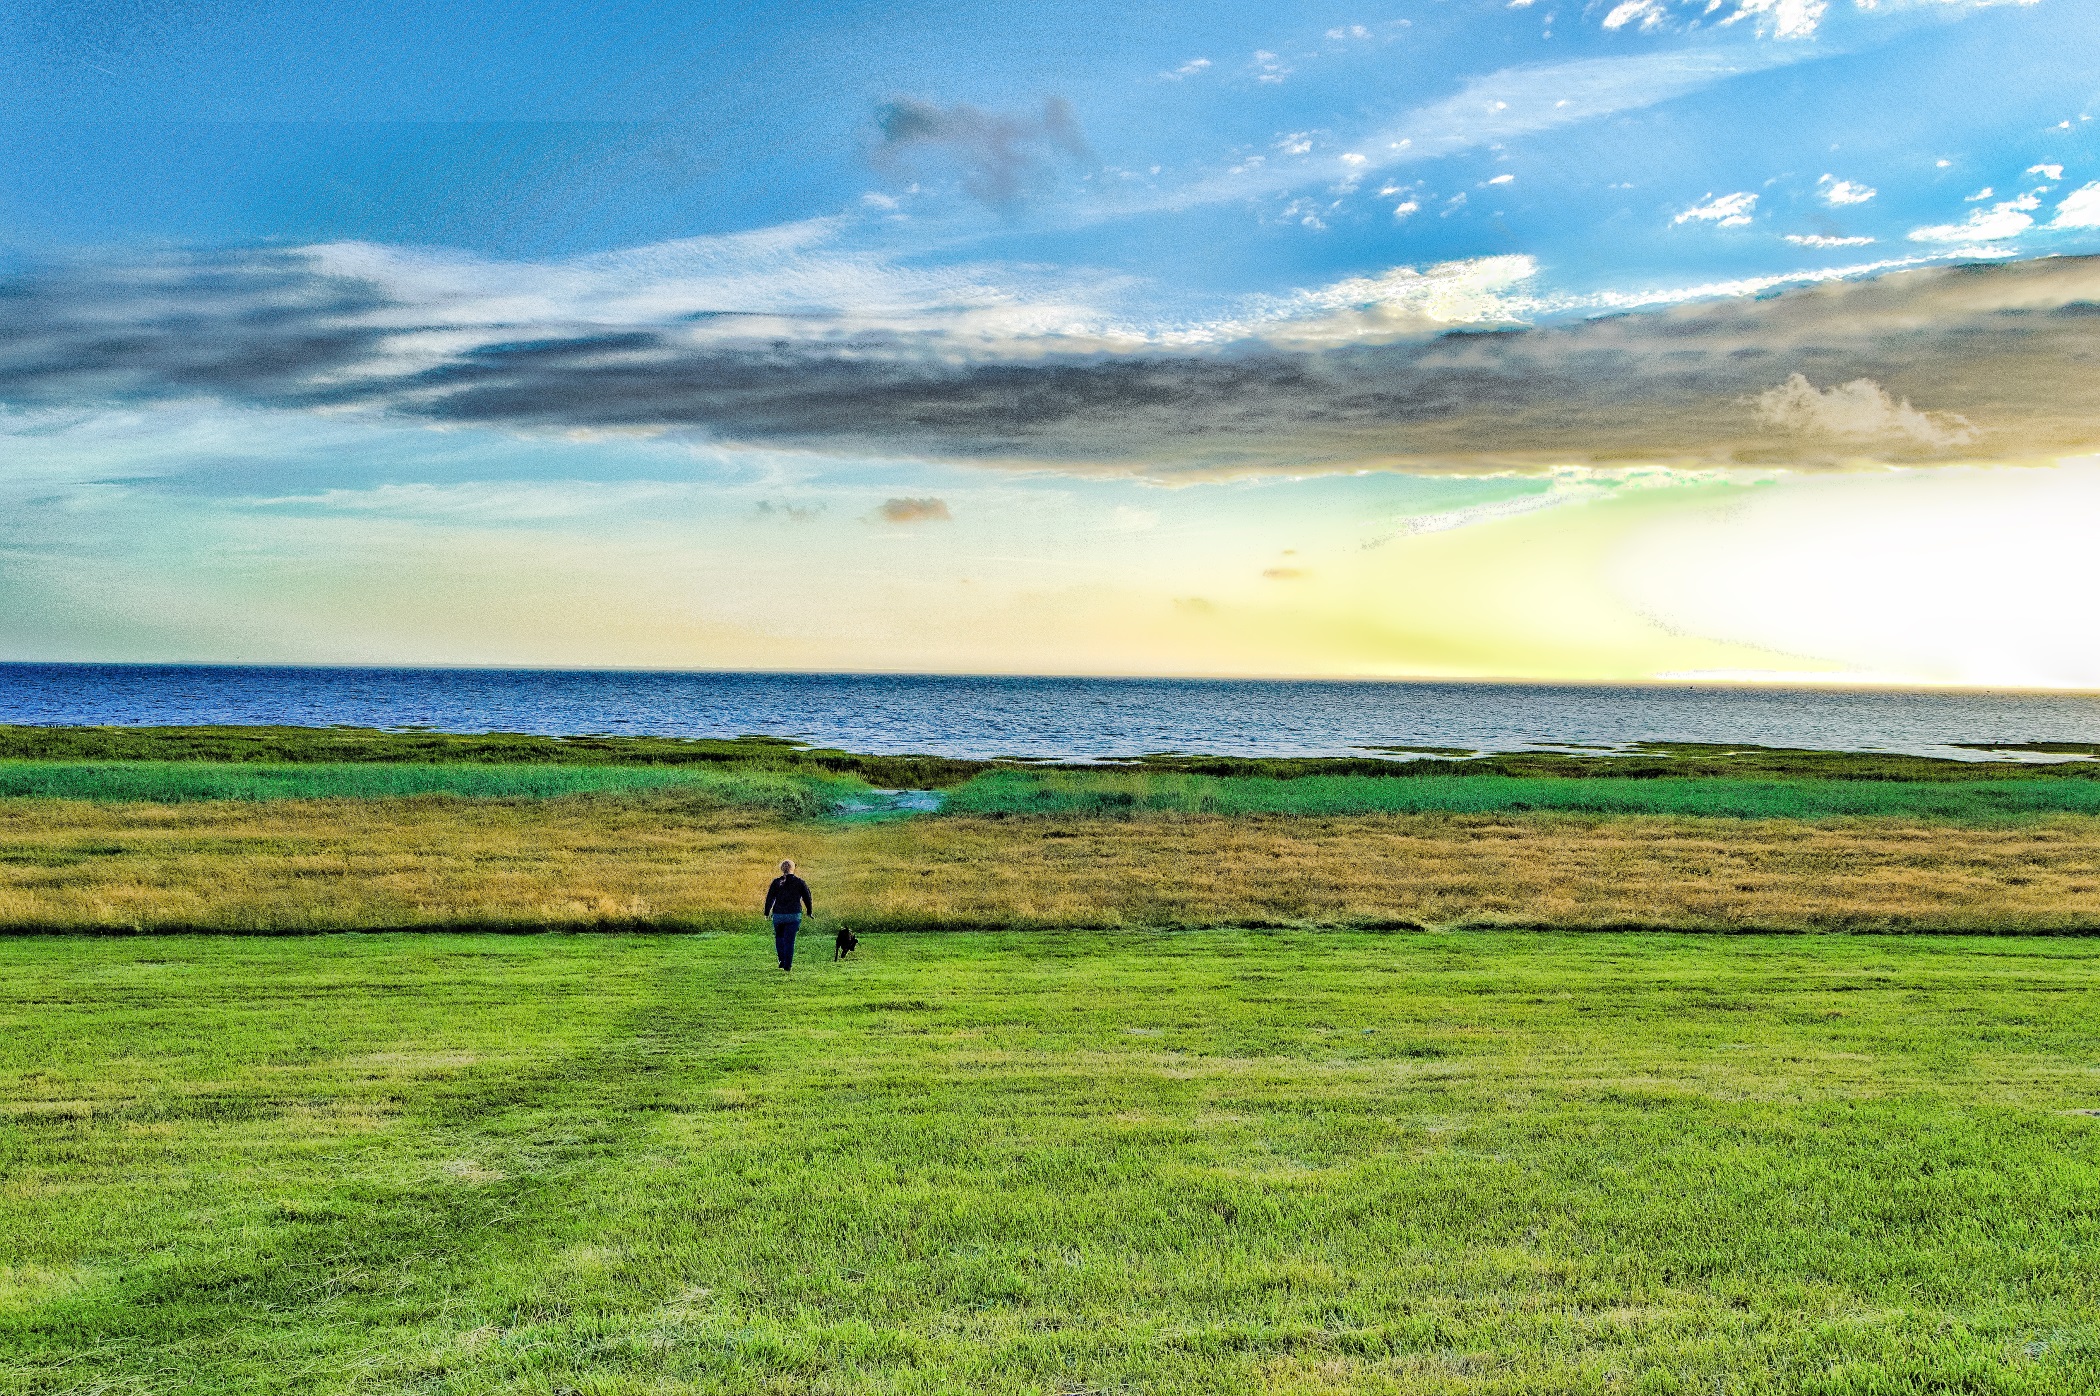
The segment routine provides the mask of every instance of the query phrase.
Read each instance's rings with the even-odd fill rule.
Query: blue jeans
[[[782,970],[791,970],[796,939],[799,929],[801,918],[799,913],[787,914],[773,914],[772,919],[777,957]]]

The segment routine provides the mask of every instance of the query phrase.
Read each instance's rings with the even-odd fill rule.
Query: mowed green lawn
[[[2092,1389],[2100,1362],[2100,1117],[2100,944],[2071,939],[1285,933],[871,937],[860,959],[834,967],[821,940],[791,977],[772,969],[765,936],[396,936],[0,939],[0,1390],[11,1392],[2066,1392]]]

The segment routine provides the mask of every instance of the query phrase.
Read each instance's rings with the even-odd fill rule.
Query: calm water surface
[[[0,722],[32,724],[265,724],[427,727],[456,732],[613,733],[712,736],[770,734],[859,751],[1081,759],[1173,751],[1260,755],[1333,755],[1394,746],[1508,750],[1668,740],[1951,755],[1950,742],[2100,741],[2100,695],[1883,690],[1861,691],[1675,686],[1574,686],[1390,682],[1337,682],[110,665],[0,664]]]

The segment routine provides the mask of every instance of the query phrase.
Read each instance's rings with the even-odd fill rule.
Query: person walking
[[[766,893],[765,910],[771,918],[774,929],[775,946],[780,968],[784,971],[791,970],[796,940],[802,915],[806,912],[813,915],[813,902],[808,884],[795,873],[793,860],[783,860],[780,865],[780,876],[772,881]]]

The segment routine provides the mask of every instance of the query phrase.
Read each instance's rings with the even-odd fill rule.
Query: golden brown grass
[[[464,925],[536,927],[749,925],[774,861],[794,856],[817,885],[821,927],[838,918],[861,927],[1494,924],[1588,927],[2072,930],[2100,927],[2100,819],[2075,816],[1976,827],[1882,819],[1818,822],[1652,817],[1392,815],[1321,818],[1167,817],[1132,821],[934,818],[863,824],[777,821],[760,815],[638,800],[591,798],[519,803],[439,800],[122,805],[0,800],[0,926],[23,930],[201,928],[257,931]]]

